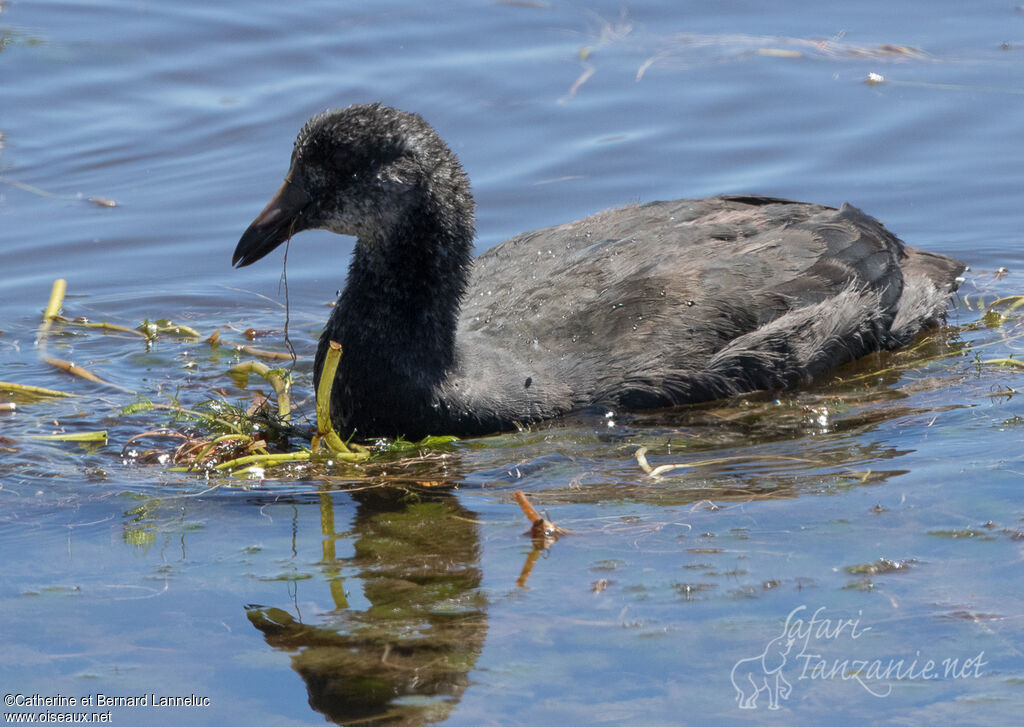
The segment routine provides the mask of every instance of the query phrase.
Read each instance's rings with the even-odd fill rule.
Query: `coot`
[[[300,230],[318,228],[358,237],[344,288],[320,341],[313,374],[318,382],[328,341],[338,341],[344,350],[332,392],[332,417],[340,433],[362,436],[483,435],[593,406],[632,410],[711,400],[744,392],[781,389],[810,380],[867,353],[902,346],[923,328],[940,322],[964,264],[947,257],[907,247],[878,221],[847,204],[838,209],[782,199],[745,195],[654,202],[605,211],[582,220],[521,234],[473,259],[474,205],[468,179],[455,155],[421,116],[374,103],[328,111],[312,117],[298,134],[284,184],[242,236],[232,258],[237,267],[254,263]]]

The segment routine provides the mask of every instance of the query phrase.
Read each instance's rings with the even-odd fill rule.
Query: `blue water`
[[[28,403],[0,417],[0,689],[6,695],[208,696],[208,706],[109,707],[111,724],[460,724],[690,724],[786,722],[1012,724],[1024,705],[1021,477],[1022,376],[983,361],[1019,353],[1020,315],[981,316],[995,298],[1020,294],[1024,13],[1011,2],[590,2],[401,2],[184,2],[8,2],[0,7],[0,380],[70,390],[76,400]],[[240,271],[228,264],[237,238],[281,182],[295,133],[308,116],[327,107],[383,100],[426,117],[458,153],[474,185],[480,250],[515,234],[632,201],[746,192],[860,206],[909,243],[961,258],[971,266],[947,329],[908,353],[872,358],[820,386],[777,401],[754,398],[672,417],[589,422],[462,443],[422,461],[351,470],[286,472],[242,483],[181,473],[121,456],[129,437],[169,424],[164,414],[118,415],[136,396],[71,378],[41,362],[33,340],[53,279],[68,279],[65,315],[129,324],[164,318],[238,340],[248,327],[267,331],[260,346],[283,348],[282,255]],[[154,401],[243,397],[224,370],[238,357],[167,336],[155,343],[67,327],[54,336],[50,350]],[[312,231],[295,238],[287,254],[289,334],[299,355],[296,396],[308,412],[308,356],[344,273],[352,241]],[[773,712],[763,691],[752,710],[738,708],[734,666],[763,653],[794,616],[859,623],[861,637],[819,631],[791,645],[781,674],[792,688]],[[522,571],[531,549],[515,488],[572,531]],[[109,430],[105,446],[41,443],[26,437],[60,430]],[[653,465],[715,459],[715,463],[650,479],[632,456],[642,444]],[[956,673],[924,671],[926,660],[973,663]],[[841,669],[814,673],[814,654]]]

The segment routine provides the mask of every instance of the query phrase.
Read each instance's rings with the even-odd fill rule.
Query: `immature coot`
[[[755,390],[780,389],[809,380],[861,355],[905,344],[924,327],[940,322],[964,264],[944,256],[908,248],[873,218],[846,204],[841,209],[760,196],[727,196],[648,203],[604,211],[586,219],[519,235],[473,259],[474,204],[467,178],[455,155],[420,116],[377,104],[327,111],[310,119],[298,135],[284,184],[240,239],[232,261],[240,267],[255,262],[299,230],[319,228],[357,237],[346,284],[319,343],[314,372],[318,381],[329,340],[344,348],[332,392],[332,417],[340,433],[377,436],[490,433],[591,406],[638,409],[704,401]]]

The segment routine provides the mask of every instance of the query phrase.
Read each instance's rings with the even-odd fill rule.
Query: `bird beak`
[[[232,265],[239,267],[246,266],[262,258],[295,233],[307,228],[307,222],[304,218],[304,213],[311,200],[308,194],[299,183],[286,179],[282,185],[267,205],[251,224],[239,240],[232,259]]]

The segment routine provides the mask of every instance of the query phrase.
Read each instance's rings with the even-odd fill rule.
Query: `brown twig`
[[[543,541],[545,547],[557,540],[559,536],[568,533],[569,531],[556,525],[539,514],[520,489],[514,492],[514,497],[531,523],[530,535],[536,540]]]

